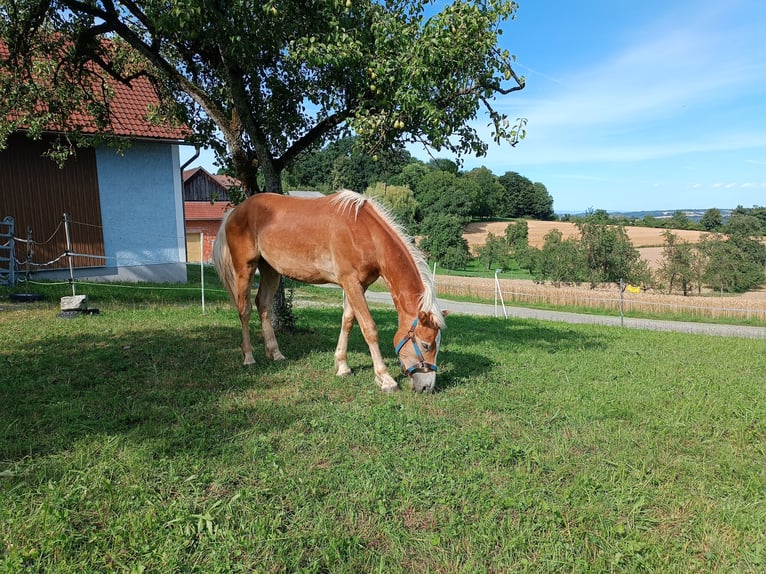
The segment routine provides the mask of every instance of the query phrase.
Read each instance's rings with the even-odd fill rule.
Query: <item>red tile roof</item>
[[[222,201],[213,203],[198,201],[184,201],[185,213],[185,218],[187,221],[198,220],[219,220],[223,219],[224,213],[228,210],[234,208],[230,202]]]
[[[148,118],[149,111],[159,103],[159,98],[149,79],[143,76],[133,79],[128,85],[113,80],[109,77],[107,81],[114,95],[110,101],[111,113],[111,124],[109,128],[100,130],[94,118],[81,110],[70,115],[65,127],[53,125],[49,127],[49,131],[58,132],[76,129],[85,134],[95,134],[103,131],[117,136],[166,140],[181,140],[191,133],[188,127],[152,123]],[[6,59],[9,55],[8,47],[0,42],[0,59]],[[39,103],[41,107],[47,104]],[[91,68],[96,66],[91,64]]]

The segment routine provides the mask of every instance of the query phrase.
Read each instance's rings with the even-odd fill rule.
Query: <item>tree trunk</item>
[[[279,284],[274,298],[272,310],[272,320],[274,328],[278,331],[291,331],[295,329],[296,325],[296,320],[292,309],[293,297],[293,290],[286,291],[284,277],[280,277]],[[261,163],[261,169],[264,176],[264,191],[269,192],[282,194],[283,190],[281,180],[281,169],[278,168],[273,161],[268,160]]]

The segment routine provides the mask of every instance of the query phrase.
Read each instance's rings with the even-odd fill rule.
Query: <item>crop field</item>
[[[84,573],[253,572],[674,572],[753,573],[766,571],[766,341],[450,315],[439,359],[437,393],[419,396],[406,390],[388,396],[377,391],[366,346],[355,328],[349,348],[354,377],[338,379],[331,370],[341,311],[338,293],[296,292],[297,331],[279,338],[287,362],[268,363],[255,336],[257,365],[246,371],[240,364],[238,319],[221,295],[211,294],[204,314],[196,301],[162,295],[98,294],[90,289],[100,315],[57,319],[57,300],[19,306],[0,300],[0,572]],[[391,344],[397,316],[388,308],[375,308],[384,354],[393,373],[397,367]]]
[[[684,320],[733,322],[759,324],[766,322],[766,291],[755,291],[739,295],[723,297],[708,294],[704,296],[685,297],[681,295],[663,293],[655,290],[634,292],[624,291],[621,295],[619,286],[615,284],[605,284],[592,289],[588,286],[537,284],[532,281],[498,278],[505,304],[513,304],[575,309],[584,312],[604,312],[619,316],[621,306],[624,315],[643,316],[661,316]],[[441,296],[476,299],[491,301],[495,295],[496,285],[493,279],[441,275],[436,278],[438,290]]]
[[[579,238],[580,234],[575,224],[568,222],[544,221],[528,221],[529,235],[528,240],[530,245],[534,247],[542,247],[544,243],[544,238],[550,231],[557,229],[561,232],[564,238]],[[485,243],[486,235],[490,232],[497,236],[504,236],[508,222],[475,222],[467,225],[465,231],[465,237],[470,246],[479,245]],[[634,226],[626,226],[625,230],[633,245],[637,248],[660,246],[665,242],[663,235],[665,229]],[[708,233],[694,230],[677,230],[671,230],[679,239],[692,243],[696,243]]]
[[[642,258],[646,260],[652,269],[658,268],[662,258],[662,247],[665,242],[663,235],[664,229],[635,226],[626,226],[625,230],[633,246],[637,248]],[[539,248],[543,246],[545,237],[550,231],[557,229],[561,232],[564,238],[579,238],[580,234],[575,224],[568,222],[529,221],[529,245]],[[496,236],[504,236],[508,222],[474,222],[466,226],[464,236],[472,250],[485,243],[487,234],[491,232]],[[671,230],[680,240],[692,243],[698,243],[707,233],[693,230]]]

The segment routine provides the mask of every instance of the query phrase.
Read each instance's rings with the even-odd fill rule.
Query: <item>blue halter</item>
[[[396,353],[403,371],[409,375],[419,370],[424,370],[437,371],[437,365],[426,362],[421,351],[414,334],[415,329],[418,323],[418,318],[416,317],[406,336],[396,345],[395,350]],[[400,357],[398,357],[401,350],[408,341],[412,342],[418,361],[409,367],[406,367]]]

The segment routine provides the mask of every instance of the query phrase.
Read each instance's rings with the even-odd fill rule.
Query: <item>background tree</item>
[[[507,172],[498,178],[500,184],[504,187],[506,194],[504,205],[507,211],[502,216],[514,218],[527,217],[535,219],[548,220],[553,217],[553,200],[544,185],[540,183],[534,183],[527,178],[515,172]]]
[[[700,245],[700,250],[706,255],[706,262],[702,278],[705,284],[721,293],[734,293],[743,292],[760,284],[764,279],[761,267],[733,242],[721,236],[703,239]]]
[[[710,208],[704,212],[699,221],[701,228],[706,231],[719,231],[723,224],[723,217],[721,211],[716,208]]]
[[[488,232],[485,244],[477,249],[477,255],[481,262],[486,265],[486,269],[490,270],[496,267],[506,267],[509,253],[508,245],[503,237],[495,236],[492,232]]]
[[[383,150],[373,156],[364,153],[360,147],[354,144],[357,138],[349,138],[350,146],[347,153],[339,155],[334,159],[330,176],[330,190],[349,189],[361,193],[371,185],[377,182],[387,182],[409,162],[411,158],[409,152],[398,147],[393,149]]]
[[[481,191],[470,181],[463,181],[462,177],[450,171],[432,170],[425,174],[418,183],[415,190],[415,196],[419,206],[419,217],[421,221],[435,214],[449,214],[459,219],[461,223],[466,223],[470,218],[477,194]]]
[[[648,270],[643,264],[639,252],[632,244],[623,226],[607,224],[599,214],[593,217],[576,223],[581,235],[581,250],[588,279],[592,287],[601,282],[618,282],[622,280],[634,283],[639,283],[645,281]]]
[[[533,211],[527,216],[537,219],[544,220],[551,220],[555,219],[555,216],[553,208],[553,199],[544,184],[540,182],[533,182]]]
[[[462,223],[460,219],[452,215],[434,214],[426,218],[422,225],[424,236],[421,241],[420,246],[428,257],[438,262],[444,267],[451,269],[464,268],[470,260],[470,253],[467,242],[462,234]]]
[[[689,295],[693,288],[693,281],[699,275],[695,268],[695,257],[693,244],[680,239],[669,230],[663,233],[665,244],[663,248],[663,259],[658,271],[660,276],[667,281],[668,292],[671,293],[677,284],[681,289],[684,296]]]
[[[691,229],[694,227],[694,224],[685,212],[680,210],[676,210],[667,221],[666,226],[673,229],[678,229],[682,230]]]
[[[739,204],[731,213],[731,217],[743,215],[756,217],[761,222],[761,233],[766,233],[766,207],[759,206],[755,206],[751,208],[745,208]]]
[[[427,0],[376,2],[372,0],[300,2],[276,0],[260,3],[225,0],[213,4],[197,0],[135,2],[108,0],[0,0],[0,37],[12,54],[0,62],[2,142],[11,131],[23,126],[36,133],[55,122],[56,116],[74,117],[72,111],[83,109],[107,125],[109,118],[109,90],[102,90],[104,75],[124,82],[138,74],[150,77],[164,99],[161,111],[190,125],[198,141],[212,146],[234,169],[249,191],[281,191],[281,173],[301,152],[318,147],[347,127],[357,134],[362,148],[370,152],[387,149],[396,142],[417,141],[458,154],[483,154],[488,147],[471,124],[483,107],[493,121],[496,140],[515,143],[522,134],[489,104],[494,97],[521,89],[525,82],[514,72],[511,55],[498,49],[499,24],[515,16],[516,4],[499,0],[455,2],[435,12]],[[41,72],[39,55],[55,58],[58,62]]]
[[[496,217],[503,213],[504,207],[503,203],[504,199],[505,191],[495,175],[491,171],[485,167],[480,167],[464,173],[463,176],[465,187],[470,186],[473,190],[469,192],[473,198],[473,204],[471,208],[471,216],[474,218],[485,218]]]
[[[377,200],[382,204],[389,209],[399,223],[409,230],[414,226],[417,204],[412,191],[408,186],[401,186],[389,185],[379,182],[367,189],[366,193]]]
[[[571,282],[578,283],[585,279],[582,255],[579,242],[572,238],[564,239],[562,233],[557,229],[552,229],[544,238],[544,244],[537,258],[533,258],[539,266],[534,270],[541,280],[548,280],[558,287],[563,282]]]
[[[505,228],[504,237],[509,249],[511,255],[515,255],[517,251],[526,248],[528,245],[529,226],[527,220],[518,220],[511,223]]]

